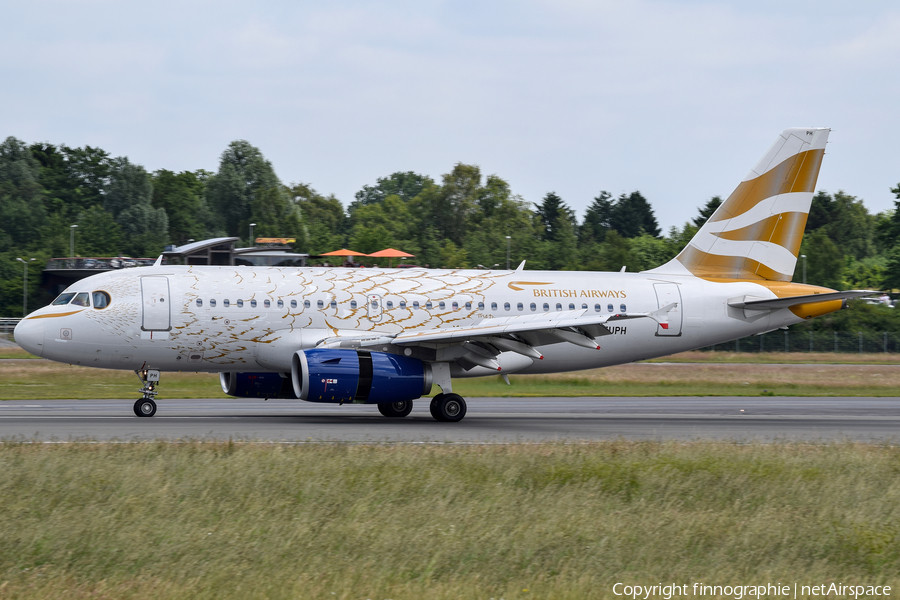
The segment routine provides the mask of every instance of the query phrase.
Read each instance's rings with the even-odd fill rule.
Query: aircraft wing
[[[671,303],[651,313],[591,314],[586,310],[522,315],[484,320],[470,325],[441,327],[422,331],[407,331],[395,335],[371,334],[327,338],[319,344],[324,347],[357,348],[379,347],[388,344],[398,346],[422,346],[435,349],[441,347],[455,347],[455,351],[445,354],[445,359],[437,358],[438,361],[455,361],[467,370],[479,365],[500,371],[496,358],[502,352],[512,352],[535,359],[542,359],[543,355],[534,346],[564,342],[591,349],[601,349],[595,338],[611,334],[606,324],[619,321],[647,318],[654,321],[664,328],[668,328],[667,315],[679,304]]]
[[[601,326],[601,332],[592,337],[597,337],[611,333],[604,325],[611,322],[641,318],[650,318],[667,328],[666,314],[678,304],[673,303],[652,313],[640,313],[601,315],[589,314],[587,310],[515,316],[484,320],[477,324],[462,326],[453,326],[421,331],[409,331],[396,335],[393,343],[401,345],[424,343],[452,343],[459,340],[485,336],[501,336],[507,334],[561,330],[594,326]]]

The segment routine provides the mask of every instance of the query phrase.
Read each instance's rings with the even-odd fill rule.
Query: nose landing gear
[[[157,410],[157,405],[155,401],[155,397],[158,393],[157,388],[160,378],[160,374],[159,370],[151,369],[134,370],[142,383],[142,388],[138,390],[143,396],[140,400],[136,401],[133,407],[135,415],[139,417],[151,417],[155,415]]]

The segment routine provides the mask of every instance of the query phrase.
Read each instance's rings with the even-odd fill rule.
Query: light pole
[[[510,268],[510,250],[511,236],[505,236],[507,241],[507,250],[506,269],[509,270]]]
[[[17,258],[16,260],[23,263],[23,317],[27,316],[27,285],[28,263],[37,260],[34,258],[30,258],[27,262],[21,258]]]
[[[802,283],[806,285],[806,275],[807,267],[806,269],[807,261],[807,256],[804,254],[800,256],[803,260],[802,277]]]
[[[255,227],[256,223],[250,223],[249,225],[250,241],[250,245],[251,247],[255,245],[253,238],[253,228]]]
[[[75,258],[74,247],[74,237],[75,229],[79,226],[76,224],[72,224],[74,225],[70,225],[70,258]]]

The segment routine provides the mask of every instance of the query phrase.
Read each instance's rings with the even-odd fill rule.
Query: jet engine
[[[224,372],[219,374],[220,382],[223,392],[231,396],[243,398],[266,398],[297,399],[290,377],[277,373],[234,373]]]
[[[430,365],[414,358],[379,352],[369,352],[346,349],[314,349],[296,352],[292,358],[291,376],[294,394],[301,399],[313,402],[382,404],[416,399],[430,392],[432,385],[432,374]]]

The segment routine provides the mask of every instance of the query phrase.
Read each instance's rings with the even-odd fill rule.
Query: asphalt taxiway
[[[0,402],[0,440],[89,440],[245,440],[283,442],[319,441],[372,442],[459,442],[566,441],[623,439],[773,441],[778,440],[900,442],[900,398],[843,397],[701,397],[591,398],[468,398],[468,416],[460,423],[440,423],[430,417],[427,399],[417,401],[411,415],[402,419],[383,418],[372,405],[324,405],[286,400],[201,399],[197,400],[160,399],[158,414],[151,418],[137,418],[132,411],[133,400],[45,400]]]

